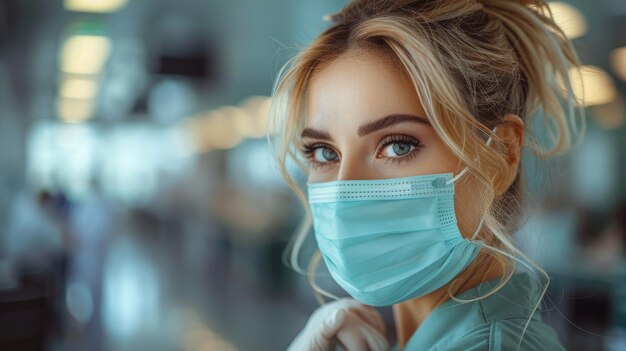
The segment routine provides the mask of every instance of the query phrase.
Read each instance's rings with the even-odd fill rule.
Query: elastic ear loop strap
[[[448,184],[454,182],[464,175],[469,169],[467,166],[464,169],[451,179],[446,183]],[[471,240],[474,240],[478,234],[484,222],[484,214],[481,218],[479,223],[474,233],[471,238]],[[486,142],[487,147],[488,145],[489,147],[492,141],[492,137],[490,136],[489,136]],[[497,126],[495,127],[494,127],[492,131],[494,132],[497,130]],[[474,160],[478,161],[478,158]]]

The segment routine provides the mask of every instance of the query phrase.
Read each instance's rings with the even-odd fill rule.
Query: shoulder
[[[521,351],[536,350],[547,350],[554,351],[565,350],[559,341],[557,335],[551,327],[538,320],[532,319],[525,329],[526,319],[508,319],[506,320],[500,320],[478,325],[470,329],[465,333],[452,340],[445,340],[433,347],[432,351],[450,351],[455,350],[478,351],[500,351],[517,350]]]

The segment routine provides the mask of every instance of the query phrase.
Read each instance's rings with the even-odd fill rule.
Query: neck
[[[508,270],[505,268],[491,256],[482,252],[471,265],[457,276],[454,280],[435,291],[423,296],[393,305],[393,310],[399,348],[404,348],[410,338],[425,319],[435,308],[450,299],[450,295],[448,291],[455,296],[478,285],[484,281],[495,279],[504,275]]]

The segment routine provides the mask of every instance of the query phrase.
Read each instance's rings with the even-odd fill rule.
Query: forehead
[[[344,121],[349,122],[368,121],[393,113],[410,113],[425,116],[424,111],[414,87],[406,73],[385,54],[375,50],[353,50],[343,54],[331,62],[313,72],[307,91],[306,106],[306,125],[313,127],[322,127],[329,124]]]

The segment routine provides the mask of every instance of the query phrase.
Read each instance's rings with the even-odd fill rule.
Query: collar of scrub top
[[[532,309],[537,303],[541,290],[538,279],[535,275],[524,272],[517,272],[510,279],[497,293],[477,301],[465,303],[456,301],[451,299],[445,302],[432,311],[409,340],[404,350],[411,350],[411,344],[424,345],[434,345],[439,341],[457,332],[455,329],[475,326],[500,320],[515,319],[522,319],[524,323],[528,318]],[[456,296],[460,299],[469,299],[485,295],[500,282],[500,278],[487,281]],[[535,311],[532,318],[540,321],[540,314]]]

